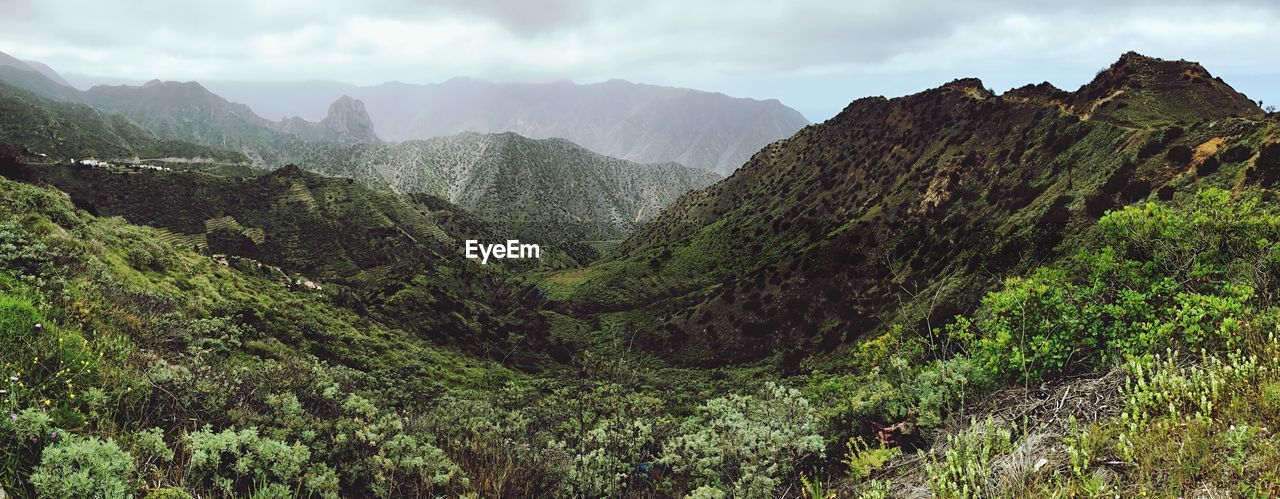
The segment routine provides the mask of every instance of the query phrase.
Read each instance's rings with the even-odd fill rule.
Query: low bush
[[[739,497],[755,497],[772,496],[787,478],[796,476],[795,468],[806,459],[823,456],[825,447],[808,401],[796,390],[769,383],[759,396],[733,395],[708,400],[693,417],[683,422],[680,433],[666,442],[661,462],[670,466],[675,473],[686,476],[691,489],[709,494],[714,489]]]
[[[208,426],[201,430],[186,435],[185,443],[188,454],[186,484],[191,487],[213,490],[229,495],[265,494],[272,497],[289,496],[305,488],[309,493],[324,497],[337,497],[337,479],[325,479],[333,474],[325,465],[312,465],[311,450],[304,445],[287,443],[259,436],[256,428],[215,432]]]
[[[67,436],[59,439],[44,449],[40,463],[30,476],[30,482],[40,497],[61,498],[119,498],[131,496],[134,489],[130,475],[135,467],[132,457],[111,440],[104,441],[91,437]]]

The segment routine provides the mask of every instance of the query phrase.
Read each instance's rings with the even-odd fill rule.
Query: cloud
[[[1023,83],[1051,78],[1067,70],[1084,72],[1082,79],[1131,48],[1166,57],[1196,59],[1229,72],[1275,66],[1280,6],[1262,0],[1117,2],[1113,0],[940,2],[919,0],[832,2],[825,0],[653,1],[591,0],[371,0],[359,3],[336,0],[225,0],[214,2],[63,0],[0,0],[0,51],[44,61],[60,71],[125,78],[252,80],[333,79],[367,84],[390,80],[430,82],[461,75],[498,80],[601,80],[613,77],[777,97],[788,103],[827,99],[830,111],[884,82],[905,89],[936,85],[939,78],[990,74],[1002,85],[1006,78]]]

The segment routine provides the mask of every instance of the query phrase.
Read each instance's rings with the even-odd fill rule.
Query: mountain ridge
[[[774,99],[761,100],[731,97],[721,93],[616,80],[587,84],[567,82],[537,83],[499,83],[462,77],[431,84],[391,82],[370,86],[331,84],[318,93],[339,92],[364,101],[381,138],[392,141],[423,139],[469,131],[490,133],[513,132],[532,138],[564,138],[602,154],[642,163],[674,162],[727,174],[740,165],[757,148],[787,136],[810,123],[803,116]],[[302,110],[278,107],[273,89],[280,84],[263,84],[264,91],[253,91],[248,84],[222,86],[236,100],[291,115],[303,114]],[[304,94],[314,108],[317,96],[301,83],[293,93]]]
[[[1049,86],[1025,87],[1002,97],[986,91],[979,79],[958,79],[934,89],[894,99],[872,97],[855,100],[833,119],[763,148],[732,176],[706,189],[686,193],[658,217],[623,241],[596,275],[579,286],[565,304],[587,314],[638,309],[656,317],[634,326],[665,330],[649,346],[684,362],[710,366],[755,359],[781,351],[831,351],[889,323],[937,324],[970,305],[1001,276],[1052,255],[1064,236],[1113,208],[1156,194],[1163,186],[1185,176],[1194,158],[1179,151],[1204,150],[1206,155],[1256,141],[1266,124],[1258,107],[1223,83],[1188,82],[1174,72],[1172,83],[1161,80],[1173,63],[1137,66],[1136,77],[1156,83],[1127,92],[1133,105],[1110,107],[1081,118],[1070,103],[1097,100],[1097,84],[1066,95]],[[1178,107],[1184,103],[1191,109],[1213,105],[1213,112],[1195,120]],[[1122,69],[1144,60],[1128,54],[1111,67]],[[1252,161],[1242,152],[1229,161]],[[1221,140],[1220,149],[1203,145]]]

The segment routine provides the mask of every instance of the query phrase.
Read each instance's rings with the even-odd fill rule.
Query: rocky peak
[[[1146,56],[1133,51],[1122,55],[1114,64],[1099,72],[1093,80],[1072,94],[1071,103],[1075,112],[1083,117],[1096,117],[1130,126],[1159,126],[1179,122],[1261,116],[1261,111],[1253,101],[1211,74],[1199,63],[1183,60],[1172,61]]]
[[[323,127],[339,135],[344,136],[356,141],[365,142],[375,142],[379,140],[376,135],[372,121],[367,112],[364,103],[347,95],[343,95],[330,105],[326,118],[320,122]]]

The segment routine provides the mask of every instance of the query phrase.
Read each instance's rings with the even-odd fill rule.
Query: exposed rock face
[[[299,117],[288,118],[275,124],[275,127],[306,140],[332,142],[343,144],[368,143],[379,142],[374,126],[362,101],[344,95],[330,105],[327,116],[316,124]]]
[[[344,95],[331,105],[325,119],[320,122],[320,126],[338,136],[361,142],[377,142],[378,138],[375,132],[373,123],[368,114],[362,101]]]

